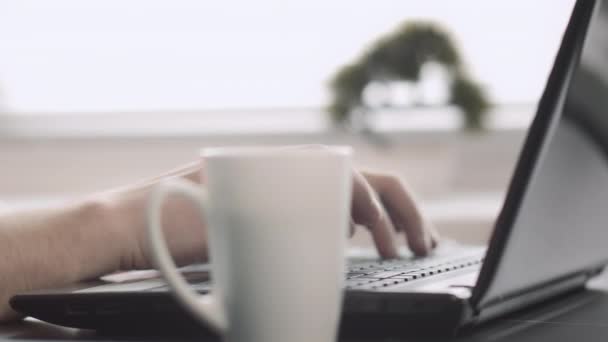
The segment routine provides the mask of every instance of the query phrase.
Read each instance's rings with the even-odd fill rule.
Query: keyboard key
[[[353,279],[366,276],[369,273],[357,272],[348,272],[346,276],[347,279]]]
[[[376,273],[372,275],[370,275],[376,278],[380,278],[381,279],[385,278],[389,278],[405,273],[401,271],[385,271],[383,272]]]
[[[409,274],[401,274],[399,275],[393,276],[393,277],[389,279],[400,279],[404,281],[408,281],[417,279],[420,276]]]

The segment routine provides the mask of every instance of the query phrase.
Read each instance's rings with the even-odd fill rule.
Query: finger
[[[431,236],[425,227],[425,222],[412,196],[400,180],[394,176],[365,173],[364,176],[377,193],[396,229],[404,232],[407,238],[408,247],[417,255],[425,255],[429,253],[433,244]]]
[[[383,209],[382,213],[378,221],[368,226],[374,243],[381,257],[387,259],[392,259],[400,257],[395,242],[395,230],[391,222],[389,217]]]
[[[394,229],[391,224],[389,218],[376,197],[373,189],[364,177],[359,173],[354,170],[353,177],[353,197],[351,210],[354,223],[366,226],[369,230],[372,236],[375,245],[381,257],[386,258],[395,258],[398,256],[397,249],[394,242]]]
[[[435,249],[439,244],[441,238],[434,224],[430,223],[427,223],[427,230],[431,237],[432,248]]]

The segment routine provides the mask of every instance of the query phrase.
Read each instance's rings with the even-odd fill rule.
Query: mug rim
[[[292,155],[296,151],[298,156],[305,155],[351,155],[353,152],[353,147],[346,145],[290,145],[288,146],[222,146],[201,148],[199,153],[202,158],[219,157],[257,156],[263,157]]]

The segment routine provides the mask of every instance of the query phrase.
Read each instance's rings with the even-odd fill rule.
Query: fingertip
[[[438,246],[440,242],[440,240],[439,236],[433,235],[431,237],[431,245],[432,249],[436,249]]]
[[[430,252],[432,249],[432,244],[431,240],[423,236],[420,237],[415,239],[408,239],[408,244],[412,252],[417,256],[427,256]]]
[[[384,259],[396,259],[400,256],[395,248],[392,249],[386,250],[383,251],[379,249],[379,253],[381,258]]]
[[[426,251],[430,252],[432,251],[434,247],[433,245],[434,243],[431,234],[426,233],[424,239]]]
[[[428,256],[430,252],[425,248],[420,248],[416,249],[412,248],[412,252],[413,251],[415,256],[422,257]]]
[[[394,259],[399,257],[398,249],[395,244],[395,241],[391,238],[378,239],[376,235],[374,237],[376,248],[379,254],[382,259]]]

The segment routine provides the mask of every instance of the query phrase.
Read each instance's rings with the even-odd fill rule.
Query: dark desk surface
[[[414,339],[410,340],[436,342],[447,341],[462,342],[493,341],[497,342],[508,341],[526,342],[531,341],[550,341],[554,342],[569,341],[608,341],[608,274],[593,282],[588,291],[582,291],[498,320],[476,329],[472,332],[464,335],[452,338]],[[98,335],[93,332],[59,327],[32,320],[27,320],[17,324],[5,326],[0,326],[0,341],[26,341],[30,342],[45,341],[140,341],[144,340],[163,341],[175,341],[180,339],[173,337],[156,338],[105,336]]]

